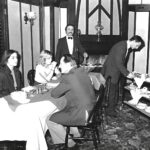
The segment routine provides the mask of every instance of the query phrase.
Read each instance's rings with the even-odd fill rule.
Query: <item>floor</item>
[[[98,146],[98,150],[150,150],[150,119],[129,107],[125,105],[124,104],[122,109],[120,109],[120,106],[122,105],[118,105],[118,117],[116,118],[108,118],[108,124],[105,124],[105,126],[104,131],[100,130],[100,136],[101,142]],[[78,146],[74,148],[71,149],[78,150],[94,150],[94,148],[92,142],[85,142],[81,144],[76,145]],[[46,136],[47,142],[49,146],[49,150],[53,150],[56,149],[60,150],[63,149],[62,147],[54,148],[54,146],[51,146],[52,143],[49,136]],[[127,92],[126,96],[126,100],[131,98],[129,94]]]

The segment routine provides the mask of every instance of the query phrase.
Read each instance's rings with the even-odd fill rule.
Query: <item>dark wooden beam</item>
[[[110,20],[110,35],[113,35],[113,7],[114,1],[112,0],[110,2],[110,17],[111,15]]]
[[[54,16],[54,7],[52,6],[50,6],[50,49],[53,53],[53,59],[55,56],[55,28],[54,21],[55,23]]]
[[[69,0],[43,0],[43,6],[47,6],[62,7],[66,7],[67,5],[67,1]],[[40,0],[12,0],[15,1],[28,4],[33,5],[40,6]]]
[[[146,69],[146,73],[149,73],[149,55],[150,51],[149,53],[150,45],[150,39],[149,41],[150,37],[150,13],[149,11],[149,16],[148,29],[148,35],[147,48],[147,62]]]
[[[89,27],[89,21],[88,17],[89,11],[89,0],[87,0],[86,3],[86,35],[88,35]]]
[[[75,0],[68,0],[67,14],[68,15],[67,18],[67,23],[70,23],[75,25]]]
[[[40,50],[41,52],[44,48],[44,44],[43,40],[44,36],[44,27],[43,29],[44,25],[44,11],[43,0],[40,0],[39,13],[39,23],[40,37]]]
[[[4,50],[5,50],[9,48],[9,38],[8,34],[9,36],[8,23],[8,13],[7,4],[7,0],[1,0],[0,3],[0,57]]]
[[[120,2],[121,1],[117,0],[118,11],[119,19],[119,35],[121,35],[122,28],[121,23],[121,9]]]
[[[150,12],[150,4],[131,4],[133,5],[129,5],[129,10],[135,12]]]
[[[123,39],[127,40],[128,38],[128,25],[129,11],[128,4],[128,0],[122,0],[122,24],[121,22],[122,29],[122,33],[121,34]]]

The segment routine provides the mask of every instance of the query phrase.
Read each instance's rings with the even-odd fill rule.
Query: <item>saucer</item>
[[[48,83],[46,84],[46,88],[50,89],[48,88],[54,88],[60,84],[58,83]]]
[[[139,102],[136,107],[140,109],[144,109],[148,106],[144,103]]]

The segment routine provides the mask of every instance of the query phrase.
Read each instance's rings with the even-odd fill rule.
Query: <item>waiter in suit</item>
[[[110,89],[109,102],[107,110],[107,114],[113,117],[117,117],[115,116],[117,115],[115,111],[117,105],[118,99],[118,84],[120,77],[120,75],[124,75],[122,76],[129,78],[134,78],[134,74],[129,72],[127,69],[125,64],[127,56],[129,52],[137,50],[137,51],[141,49],[140,47],[144,46],[144,42],[142,38],[140,36],[136,35],[130,39],[126,41],[121,41],[115,44],[111,49],[106,60],[102,69],[102,73],[104,76],[106,80],[110,75],[111,79],[111,84]]]
[[[74,36],[74,30],[75,30],[73,25],[72,24],[68,24],[65,29],[66,33],[66,36],[62,38],[61,37],[58,41],[56,55],[55,59],[58,64],[60,61],[60,60],[64,54],[70,54],[75,58],[77,65],[81,64],[83,61],[85,56],[86,59],[88,56],[88,54],[86,53],[79,40],[78,37]]]

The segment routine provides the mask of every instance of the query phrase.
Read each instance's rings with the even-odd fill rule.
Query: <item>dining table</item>
[[[84,65],[86,64],[79,66],[84,69],[88,74],[92,82],[93,86],[95,90],[99,90],[101,84],[105,85],[106,80],[105,79],[101,73],[100,71],[103,66],[102,64],[94,65],[88,64]]]
[[[26,150],[48,150],[47,144],[45,138],[45,134],[48,128],[47,127],[46,120],[48,116],[49,118],[51,113],[52,114],[60,110],[66,105],[66,101],[65,97],[63,97],[55,99],[51,96],[51,91],[57,84],[54,87],[54,84],[49,83],[49,87],[48,88],[42,85],[39,85],[35,87],[26,87],[26,89],[31,88],[32,90],[27,92],[27,101],[20,101],[21,97],[18,97],[18,100],[12,98],[11,94],[7,96],[0,98],[0,121],[1,119],[0,128],[0,141],[8,140],[12,141],[14,140],[23,141],[27,141],[26,146]]]
[[[128,105],[131,109],[132,108],[137,111],[147,116],[148,117],[150,117],[150,89],[149,91],[150,85],[150,75],[146,74],[139,74],[138,72],[138,76],[135,76],[134,80],[128,85],[125,86],[125,89],[129,91],[131,95],[132,98],[128,101],[124,101],[124,104]],[[148,84],[143,84],[146,83]],[[145,86],[146,85],[148,86]]]
[[[0,128],[0,141],[8,140],[12,141],[15,140],[22,141],[26,141],[26,150],[48,150],[47,144],[45,138],[45,134],[48,128],[47,125],[46,120],[49,119],[52,114],[62,109],[66,106],[66,100],[65,96],[56,99],[51,96],[51,92],[53,88],[54,88],[58,85],[60,81],[56,80],[52,81],[47,84],[41,84],[34,86],[28,86],[23,88],[21,91],[26,93],[27,94],[26,101],[25,99],[21,100],[21,97],[17,96],[16,99],[13,97],[13,93],[7,96],[0,98],[0,121],[1,119]],[[100,83],[104,84],[105,80],[101,74],[92,72],[90,71],[95,67],[93,67],[89,69],[85,68],[90,78],[95,89],[99,89]]]

